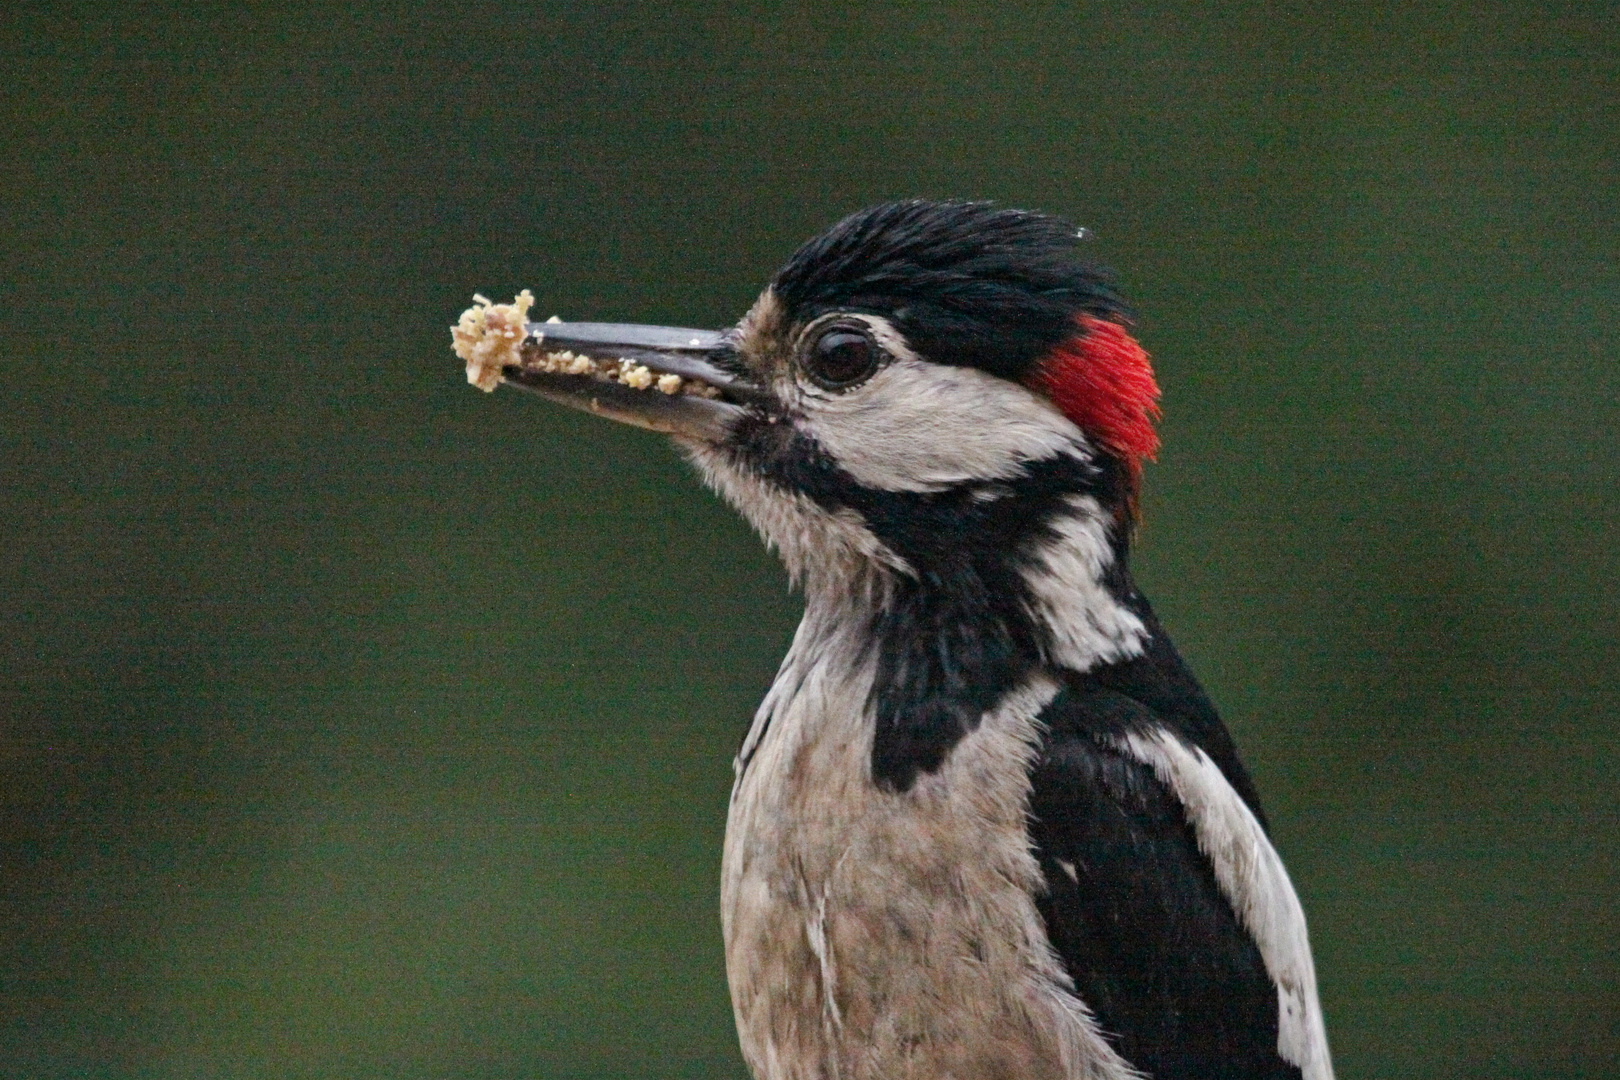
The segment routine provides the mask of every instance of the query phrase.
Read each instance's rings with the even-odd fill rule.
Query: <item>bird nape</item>
[[[978,203],[910,200],[860,210],[797,250],[738,324],[722,332],[598,323],[525,323],[523,306],[482,304],[456,332],[472,381],[522,386],[559,402],[672,435],[703,476],[776,548],[805,598],[805,617],[738,754],[721,870],[727,972],[744,1057],[759,1080],[1002,1078],[1332,1077],[1304,917],[1228,732],[1133,582],[1127,563],[1143,461],[1156,451],[1157,384],[1110,278],[1080,256],[1081,231],[1059,218]]]

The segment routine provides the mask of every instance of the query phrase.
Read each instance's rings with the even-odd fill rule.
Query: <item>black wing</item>
[[[1107,737],[1130,730],[1177,729],[1133,697],[1094,685],[1065,688],[1041,715],[1048,733],[1032,775],[1031,833],[1049,890],[1038,902],[1051,941],[1075,983],[1076,990],[1122,1057],[1156,1080],[1231,1078],[1300,1078],[1301,1070],[1278,1056],[1278,996],[1255,943],[1238,920],[1197,844],[1181,803],[1149,767],[1112,748]]]

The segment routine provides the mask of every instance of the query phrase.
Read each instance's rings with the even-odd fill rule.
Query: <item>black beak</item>
[[[577,322],[525,323],[525,336],[517,351],[519,363],[502,366],[500,380],[565,405],[658,432],[710,442],[722,441],[749,404],[765,401],[764,389],[739,376],[725,360],[736,353],[724,332],[631,324]]]

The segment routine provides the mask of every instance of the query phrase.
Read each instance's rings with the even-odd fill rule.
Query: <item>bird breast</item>
[[[1042,880],[1031,852],[1025,822],[1037,714],[1057,690],[1042,677],[1012,693],[957,745],[943,767],[902,793],[881,789],[871,781],[872,720],[866,704],[873,673],[853,641],[803,628],[739,755],[725,845],[722,896],[728,974],[744,1056],[759,1080],[1123,1077],[1129,1072],[1098,1035],[1048,944],[1033,898]]]

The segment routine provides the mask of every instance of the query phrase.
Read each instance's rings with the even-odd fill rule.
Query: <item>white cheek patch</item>
[[[976,369],[935,364],[918,359],[886,319],[862,315],[876,341],[894,358],[863,384],[839,393],[800,385],[801,430],[816,441],[857,483],[878,490],[919,492],[938,491],[965,481],[1010,479],[1021,474],[1026,464],[1066,453],[1085,455],[1087,443],[1078,428],[1046,400],[1024,387]]]

